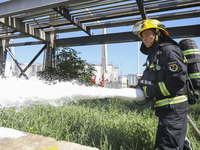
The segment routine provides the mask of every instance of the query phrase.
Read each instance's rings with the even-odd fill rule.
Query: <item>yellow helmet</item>
[[[150,29],[159,29],[165,32],[166,35],[170,35],[169,34],[166,30],[164,25],[159,21],[155,19],[145,19],[147,20],[140,21],[135,24],[133,28],[133,32],[134,34],[138,34],[138,35],[141,39],[142,37],[141,33],[145,30]]]

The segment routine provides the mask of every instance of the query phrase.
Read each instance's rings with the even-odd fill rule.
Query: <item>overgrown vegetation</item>
[[[55,61],[55,66],[54,68],[50,67],[45,68],[45,70],[43,71],[38,72],[37,75],[40,79],[43,79],[49,81],[56,81],[54,80],[62,81],[66,81],[77,80],[81,83],[88,84],[92,84],[91,79],[94,75],[94,73],[93,73],[95,69],[89,64],[84,60],[83,60],[77,55],[81,53],[73,49],[65,46],[62,46],[56,49],[57,53]]]
[[[137,105],[132,101],[127,101],[119,99],[98,99],[94,100],[81,101],[78,103],[71,103],[67,105],[60,106],[42,105],[37,105],[29,107],[20,108],[6,108],[0,109],[0,126],[8,127],[45,136],[52,137],[58,140],[62,140],[79,143],[85,145],[96,147],[102,150],[149,150],[153,149],[157,125],[157,119],[154,114],[154,113],[148,105],[142,107]],[[192,128],[188,124],[188,134],[187,136],[191,141],[194,150],[198,150],[200,144],[198,140],[194,135]],[[200,128],[199,119],[199,109],[191,109],[191,117]]]

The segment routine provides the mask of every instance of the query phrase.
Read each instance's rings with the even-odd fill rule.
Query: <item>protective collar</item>
[[[143,41],[140,48],[140,50],[144,55],[148,55],[154,52],[158,49],[158,45],[164,42],[169,42],[175,45],[179,46],[177,42],[176,42],[167,35],[165,34],[163,34],[161,38],[160,36],[158,41],[154,41],[153,45],[149,48],[146,47],[143,43]]]

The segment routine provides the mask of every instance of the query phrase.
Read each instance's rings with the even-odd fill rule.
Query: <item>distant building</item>
[[[94,73],[96,77],[96,84],[101,84],[99,83],[103,80],[102,77],[104,76],[104,78],[105,81],[108,82],[118,82],[118,67],[116,67],[112,65],[109,64],[108,67],[106,74],[104,75],[103,74],[103,69],[101,64],[92,64],[92,65],[95,69],[96,71]]]
[[[127,77],[128,83],[129,88],[130,87],[134,87],[138,84],[138,80],[141,78],[142,74],[128,74],[128,79]]]
[[[102,80],[103,82],[103,86],[109,88],[121,88],[134,87],[137,85],[138,81],[138,79],[143,75],[141,74],[128,74],[128,76],[124,76],[124,75],[119,76],[118,71],[119,70],[118,67],[116,67],[110,64],[107,67],[107,71],[103,79],[103,69],[101,64],[92,64],[96,71],[94,71],[95,77],[92,79],[95,80],[95,84],[100,85],[102,84]],[[12,64],[14,63],[10,61],[6,61],[5,77],[9,77],[14,76],[18,77],[19,76],[21,72],[17,66]],[[29,68],[25,73],[28,77],[29,78],[33,77],[31,76],[36,76],[38,71],[42,71],[43,69],[43,65],[41,64],[34,64],[29,67]],[[27,63],[24,63],[19,65],[23,70],[29,64]],[[24,78],[23,76],[20,78]]]
[[[127,88],[128,83],[127,82],[128,79],[127,76],[119,76],[119,87],[123,88]]]
[[[104,79],[105,81],[110,83],[113,82],[118,82],[118,68],[114,66],[110,65],[108,65],[108,67],[106,75],[103,76],[105,77]],[[13,65],[11,61],[6,61],[6,65],[5,76],[8,77],[15,76],[19,76],[21,72],[19,68],[15,65]],[[29,78],[33,77],[31,76],[36,76],[38,71],[42,71],[43,69],[43,65],[41,64],[32,64],[25,73],[28,77]],[[100,84],[100,83],[103,79],[102,80],[103,75],[103,71],[102,66],[101,64],[92,64],[96,71],[94,73],[96,77],[96,84]],[[29,64],[27,63],[24,63],[20,64],[20,66],[23,70]]]
[[[15,65],[13,65],[11,61],[6,61],[5,73],[5,77],[9,77],[14,76],[18,77],[19,76],[21,72],[19,68]],[[34,64],[32,65],[31,65],[25,73],[28,77],[29,78],[33,77],[31,76],[36,76],[38,71],[42,71],[43,67],[43,65],[41,64]],[[25,69],[28,64],[29,63],[23,63],[19,65],[21,66],[20,67],[23,69]]]

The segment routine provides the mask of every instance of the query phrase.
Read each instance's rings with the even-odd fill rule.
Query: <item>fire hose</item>
[[[187,117],[187,118],[192,127],[194,131],[200,140],[200,131],[192,120],[188,114]]]

